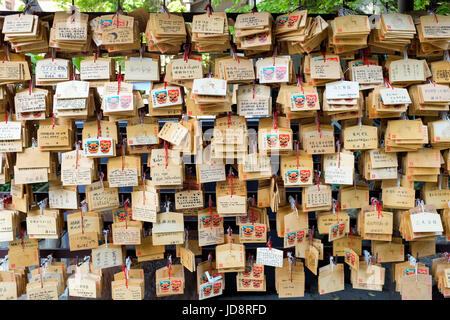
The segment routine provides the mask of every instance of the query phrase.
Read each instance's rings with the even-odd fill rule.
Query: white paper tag
[[[20,140],[22,131],[21,122],[14,122],[10,121],[6,122],[2,121],[4,122],[0,122],[0,140]]]
[[[194,79],[193,84],[193,93],[199,95],[224,96],[226,96],[227,82],[228,81],[220,79],[212,78],[203,78],[201,79]]]
[[[442,232],[443,228],[440,216],[441,215],[437,214],[426,212],[420,212],[422,213],[411,214],[410,216],[413,232]]]
[[[359,98],[359,83],[351,81],[337,81],[330,83],[326,83],[326,99],[352,99]]]
[[[410,104],[411,100],[409,95],[407,89],[403,88],[387,88],[389,89],[384,89],[380,90],[380,93],[383,104],[387,105],[406,104]]]
[[[276,249],[272,248],[257,248],[256,260],[256,264],[271,266],[276,267],[282,267],[283,265],[283,251],[281,250]]]
[[[89,87],[90,83],[86,81],[68,81],[62,82],[57,84],[56,88],[55,97],[59,99],[67,99],[84,98],[88,98],[89,94]]]

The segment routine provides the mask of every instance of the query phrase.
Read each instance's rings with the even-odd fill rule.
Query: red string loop
[[[84,234],[84,219],[83,210],[81,206],[80,208],[81,224],[82,234]]]
[[[368,54],[368,48],[364,48],[366,49],[363,49],[363,61],[364,65],[369,65]]]
[[[124,265],[122,265],[122,270],[124,273],[125,283],[127,289],[128,287],[128,279],[127,275],[126,266]]]
[[[324,64],[327,60],[325,51],[322,50],[321,52],[324,60]]]
[[[304,89],[299,75],[297,75],[297,84],[301,89],[303,94],[305,94],[304,91]]]
[[[163,11],[167,13],[169,20],[170,18],[170,13],[168,9],[165,4],[165,1],[162,6],[163,10]]]
[[[78,162],[79,156],[80,142],[77,142],[76,145],[76,169],[78,169]]]
[[[384,78],[384,79],[389,89],[390,87],[393,91],[394,89],[394,88],[389,81],[387,77]]]
[[[337,145],[338,161],[338,168],[340,168],[340,164],[341,156],[340,157],[341,149],[340,141],[337,137]]]
[[[97,140],[101,135],[101,120],[100,122],[101,117],[101,113],[99,112],[98,111],[97,118]]]
[[[145,193],[145,184],[146,186],[145,180],[146,182],[145,172],[143,172],[142,182],[143,184],[143,204],[145,205],[146,200]]]
[[[206,12],[207,10],[208,16],[209,17],[210,17],[213,11],[213,8],[211,4],[211,0],[209,0],[209,1],[206,5],[204,9]]]
[[[383,214],[381,210],[381,205],[380,201],[377,201],[377,206],[378,218],[383,218]]]
[[[353,249],[353,232],[351,227],[350,232],[350,249],[354,250]]]
[[[165,167],[167,170],[168,164],[168,142],[166,141],[164,141],[165,157]]]
[[[189,43],[185,43],[187,44],[184,44],[184,61],[187,63],[190,57],[191,51],[191,47]]]
[[[122,171],[124,171],[124,164],[125,166],[124,160],[124,156],[125,150],[124,152],[125,147],[125,143],[126,142],[122,141],[121,146],[121,155],[122,167]]]
[[[230,45],[232,52],[232,54],[236,62],[237,61],[239,63],[240,63],[239,56],[237,54],[236,48],[234,43],[231,43]]]
[[[270,236],[269,239],[267,243],[267,245],[269,248],[270,251],[272,248],[272,242]]]
[[[117,76],[118,85],[118,89],[117,94],[120,94],[121,83],[122,79],[122,75],[120,72]]]
[[[230,195],[232,198],[233,194],[233,174],[231,169],[230,167],[230,171],[227,178],[230,182]]]
[[[317,121],[317,129],[319,133],[320,138],[322,138],[321,125],[320,121],[320,117],[318,113],[316,117]]]

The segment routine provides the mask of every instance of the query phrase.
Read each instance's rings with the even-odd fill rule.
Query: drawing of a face
[[[248,288],[250,286],[251,282],[251,280],[249,279],[241,279],[242,286],[246,288]]]
[[[427,269],[418,269],[417,272],[419,274],[428,274],[428,273]]]
[[[267,142],[269,147],[275,147],[278,139],[277,135],[267,135],[266,138]]]
[[[207,286],[203,287],[203,295],[206,297],[210,295],[212,291],[213,287],[212,285],[205,285]]]
[[[345,251],[345,258],[346,262],[350,262],[351,254],[349,251]]]
[[[101,19],[100,24],[102,28],[105,28],[111,26],[113,23],[113,21],[109,19]]]
[[[280,67],[276,67],[276,79],[278,80],[282,80],[285,76],[287,72],[287,67],[285,66],[278,66]]]
[[[334,225],[336,226],[333,226],[331,232],[334,237],[336,237],[338,233],[338,225]]]
[[[303,241],[305,234],[305,232],[303,231],[298,231],[297,234],[297,241],[298,243]]]
[[[159,91],[155,93],[155,94],[157,101],[158,104],[162,104],[166,103],[167,99],[167,92],[165,91]]]
[[[263,267],[258,266],[254,266],[253,269],[253,275],[255,278],[259,278],[261,275],[263,271]]]
[[[298,171],[294,171],[296,170],[293,171],[289,171],[287,172],[288,180],[290,183],[296,183],[298,180],[299,175]]]
[[[254,231],[254,227],[252,226],[244,226],[243,228],[244,236],[248,237],[252,235]]]
[[[258,37],[259,42],[263,43],[264,42],[266,41],[269,35],[269,32],[264,32],[266,33],[262,33],[257,35]]]
[[[132,96],[128,96],[128,95],[126,96],[122,96],[120,99],[120,105],[122,109],[129,109],[132,102]]]
[[[299,108],[303,107],[305,100],[305,96],[303,95],[296,95],[294,96],[293,97],[294,102],[297,108],[298,106]]]
[[[126,220],[128,216],[128,212],[123,210],[120,210],[116,211],[116,217],[117,217],[119,221],[124,221]]]
[[[300,178],[301,182],[306,183],[311,175],[311,174],[310,170],[300,170]]]
[[[107,140],[101,140],[100,143],[100,149],[102,153],[109,153],[109,152],[111,148],[111,141]]]
[[[206,275],[201,275],[200,280],[201,284],[209,282],[208,281],[208,279]]]
[[[307,106],[311,108],[315,107],[316,97],[315,95],[306,95],[306,98]]]
[[[407,275],[410,275],[415,273],[415,269],[407,269],[403,272]]]
[[[256,40],[256,35],[251,35],[246,37],[246,41],[250,44],[253,44]]]
[[[174,90],[168,90],[169,101],[172,103],[176,103],[178,100],[178,96],[179,98],[180,93],[178,89]]]
[[[280,147],[287,147],[290,139],[290,136],[285,134],[280,134],[279,137],[280,143]]]
[[[87,144],[88,148],[88,152],[91,154],[96,154],[98,152],[99,142],[97,141],[89,141]]]
[[[32,112],[32,116],[35,118],[40,118],[42,114],[42,111],[35,111],[37,112]]]
[[[278,25],[283,26],[286,24],[289,18],[290,17],[282,17],[278,18],[278,22],[277,20]]]
[[[100,20],[100,24],[101,28],[106,28],[112,26],[125,26],[125,22],[124,20],[120,20],[117,18],[115,19],[102,19]]]
[[[247,223],[248,219],[248,216],[241,216],[240,218],[239,216],[240,222],[240,223],[244,224]]]
[[[288,27],[292,27],[298,20],[299,17],[297,16],[293,16],[289,17],[288,23]]]
[[[216,294],[220,293],[220,291],[222,287],[222,283],[220,282],[215,282],[213,285],[213,290],[214,294]]]
[[[255,235],[257,238],[261,238],[265,232],[265,227],[263,226],[255,226]]]
[[[114,96],[112,97],[108,97],[107,100],[107,104],[109,108],[109,109],[114,110],[118,108],[119,106],[119,98],[118,96]]]
[[[32,117],[34,117],[34,113],[30,112],[24,112],[20,113],[20,114],[23,119],[24,119]]]
[[[171,284],[172,286],[172,291],[177,292],[179,292],[182,284],[182,281],[180,280],[172,280]]]
[[[266,67],[264,68],[263,69],[263,76],[265,80],[270,80],[272,79],[274,75],[275,69],[274,67]]]
[[[345,224],[339,224],[339,235],[343,235],[345,227]]]
[[[294,232],[290,232],[292,233],[288,233],[287,236],[288,243],[289,245],[293,245],[295,242],[296,237],[296,233]]]
[[[201,219],[201,220],[203,227],[207,227],[210,226],[211,220],[211,216],[203,216]]]
[[[252,270],[251,266],[245,266],[245,268],[243,274],[245,276],[250,276],[250,274]]]
[[[168,281],[160,281],[159,284],[160,288],[162,292],[168,292],[170,288],[170,283],[172,282]]]
[[[253,280],[253,287],[256,288],[260,288],[263,280]]]
[[[216,227],[220,226],[220,224],[222,220],[222,218],[218,215],[214,215],[212,218],[212,223],[214,227]]]

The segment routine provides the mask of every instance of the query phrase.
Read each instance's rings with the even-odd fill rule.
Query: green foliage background
[[[302,7],[309,10],[309,13],[316,14],[324,14],[335,13],[343,5],[357,12],[362,0],[347,1],[345,0],[301,0]],[[82,12],[115,12],[117,8],[117,0],[75,0],[75,4],[79,7]],[[257,7],[260,12],[284,13],[298,8],[298,1],[294,0],[265,0],[258,3]],[[128,12],[140,8],[145,8],[150,12],[155,12],[160,10],[163,0],[121,0],[121,5],[124,11]],[[450,14],[450,2],[446,0],[441,1],[437,0],[414,0],[414,10],[425,10],[431,8],[438,14],[446,15]],[[241,13],[246,12],[250,12],[253,6],[249,4],[245,4],[246,0],[232,0],[233,6],[224,10],[227,12],[236,12]],[[383,10],[398,12],[397,0],[372,0],[373,5]],[[168,8],[170,12],[186,12],[187,10],[181,0],[165,0]],[[51,0],[57,3],[59,8],[66,9],[71,5],[71,0]],[[224,0],[212,0],[212,4],[216,7]],[[24,5],[18,9],[23,10]]]
[[[115,12],[117,8],[117,0],[75,0],[75,5],[80,8],[80,11],[85,12]],[[161,9],[162,0],[121,0],[120,3],[122,8],[125,12],[129,12],[139,8],[146,8],[150,12],[155,12]],[[181,0],[166,0],[166,5],[170,12],[186,12],[187,10]],[[68,9],[72,2],[71,0],[51,0],[57,3],[59,8],[63,10]],[[26,5],[22,5],[18,10],[23,10]]]
[[[361,0],[348,1],[342,0],[323,0],[319,1],[313,0],[302,0],[301,2],[303,9],[308,9],[309,13],[322,14],[337,12],[341,6],[345,6],[352,10],[359,11],[358,9],[361,3]],[[264,12],[281,13],[292,11],[298,8],[299,2],[294,0],[265,0],[258,3],[257,6],[258,11]],[[414,10],[425,10],[430,6],[435,9],[437,14],[443,14],[445,15],[450,13],[450,3],[447,1],[438,2],[430,0],[414,0]],[[372,0],[373,5],[389,11],[398,12],[398,5],[397,0]],[[234,5],[230,8],[226,9],[227,12],[250,12],[253,6],[248,4],[242,5],[243,0],[232,0]],[[213,4],[217,5],[221,3],[222,0],[213,0]]]

